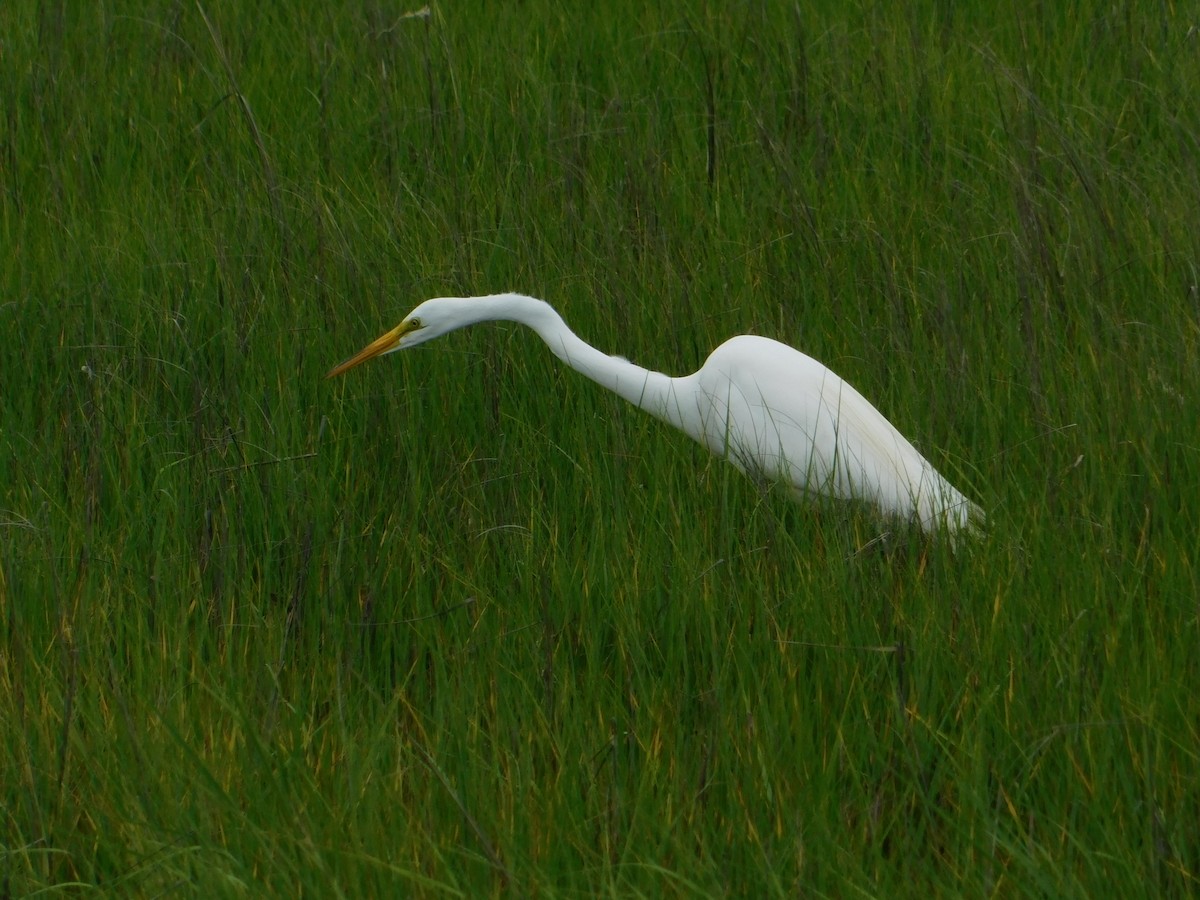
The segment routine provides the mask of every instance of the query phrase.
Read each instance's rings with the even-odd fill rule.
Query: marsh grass
[[[1037,7],[1015,18],[983,7],[620,5],[591,11],[547,3],[487,4],[405,18],[400,5],[263,9],[216,3],[0,6],[0,201],[3,412],[0,427],[0,682],[3,894],[93,890],[118,896],[658,895],[1189,895],[1200,868],[1196,541],[1200,190],[1197,27],[1180,5]],[[547,297],[587,341],[655,368],[682,373],[731,333],[762,332],[800,346],[853,382],[990,514],[988,538],[954,555],[858,508],[792,505],[557,364],[532,335],[514,326],[481,327],[326,383],[321,374],[426,297],[509,289]]]

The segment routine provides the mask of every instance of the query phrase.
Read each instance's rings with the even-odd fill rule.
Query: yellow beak
[[[401,338],[406,334],[420,327],[410,320],[406,320],[398,326],[375,340],[358,353],[333,368],[326,374],[325,378],[333,378],[362,363],[395,349]]]

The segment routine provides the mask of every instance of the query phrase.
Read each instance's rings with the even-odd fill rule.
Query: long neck
[[[521,295],[503,295],[504,315],[496,316],[524,324],[536,332],[562,362],[636,406],[677,427],[684,428],[675,389],[676,380],[664,374],[646,369],[619,357],[607,355],[588,344],[572,332],[558,313],[544,301]]]

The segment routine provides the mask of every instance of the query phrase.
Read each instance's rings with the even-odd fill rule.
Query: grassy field
[[[206,896],[1183,896],[1200,891],[1200,105],[1200,20],[1186,4],[1033,4],[1021,15],[982,4],[438,3],[427,18],[392,0],[345,4],[4,2],[0,11],[0,682],[0,895]],[[990,515],[988,537],[955,553],[907,533],[863,550],[889,524],[844,504],[793,505],[557,363],[533,334],[511,325],[482,326],[326,382],[321,375],[430,296],[501,291],[542,295],[597,347],[674,374],[693,370],[724,337],[751,331],[794,343],[850,380]]]

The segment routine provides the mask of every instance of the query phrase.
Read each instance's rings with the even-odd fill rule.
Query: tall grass
[[[0,323],[0,603],[0,884],[5,895],[91,890],[121,896],[395,895],[1185,895],[1196,891],[1200,852],[1197,488],[1200,483],[1200,215],[1197,24],[1182,5],[1040,4],[1021,16],[983,6],[858,4],[436,4],[427,17],[377,0],[357,6],[9,3],[0,7]],[[754,331],[797,344],[853,382],[990,514],[989,537],[955,555],[906,533],[872,544],[889,524],[837,503],[796,507],[561,366],[519,327],[481,327],[325,383],[323,372],[427,296],[508,290],[545,296],[595,345],[673,374],[693,370],[725,336]]]

